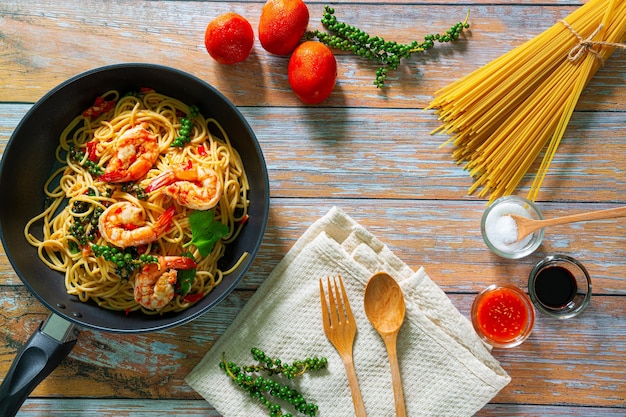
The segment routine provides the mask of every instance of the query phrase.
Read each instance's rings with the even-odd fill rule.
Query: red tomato
[[[205,45],[208,53],[218,62],[222,64],[233,64],[245,60],[249,55],[252,50],[254,42],[254,32],[249,22],[241,16],[233,12],[229,12],[218,16],[208,24],[205,34]]]
[[[300,100],[307,104],[318,104],[327,98],[333,90],[336,82],[337,74],[337,65],[335,57],[329,47],[317,41],[306,41],[298,46],[294,51],[290,59],[288,67],[288,80],[293,91]]]
[[[281,55],[287,55],[292,52],[303,36],[306,30],[309,19],[309,12],[307,7],[302,0],[268,0],[262,9],[258,28],[259,40],[263,48],[272,54]]]

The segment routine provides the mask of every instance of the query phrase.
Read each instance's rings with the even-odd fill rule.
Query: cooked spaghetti
[[[207,295],[246,255],[228,270],[222,270],[217,266],[227,244],[236,238],[248,217],[248,183],[240,157],[231,144],[227,134],[217,120],[204,118],[194,107],[146,88],[139,93],[122,96],[116,91],[109,91],[97,99],[94,105],[73,120],[62,133],[55,158],[63,165],[55,171],[43,187],[49,203],[43,212],[29,221],[25,228],[26,239],[37,248],[39,256],[47,266],[64,274],[67,292],[85,302],[91,300],[104,308],[129,312],[137,310],[152,314],[185,309]]]

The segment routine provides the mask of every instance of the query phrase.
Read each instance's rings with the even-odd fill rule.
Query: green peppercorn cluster
[[[190,142],[191,139],[190,134],[193,129],[193,119],[199,114],[199,110],[197,106],[193,105],[189,107],[189,113],[184,117],[180,119],[181,126],[178,132],[178,136],[173,140],[171,146],[174,147],[182,147],[186,144]]]
[[[407,44],[401,44],[394,41],[386,41],[382,38],[377,36],[371,36],[357,27],[339,21],[334,14],[335,10],[329,6],[325,6],[321,22],[329,32],[315,31],[310,31],[305,34],[308,40],[317,38],[321,42],[332,48],[350,52],[358,56],[375,61],[382,65],[377,69],[374,84],[379,88],[383,87],[388,74],[390,70],[396,70],[403,58],[408,58],[414,53],[421,53],[433,47],[436,41],[441,43],[450,42],[458,39],[463,29],[470,28],[467,21],[455,23],[444,35],[432,34],[426,35],[423,42],[414,41]]]
[[[69,234],[75,238],[79,245],[84,246],[89,242],[93,242],[98,237],[98,224],[99,218],[103,211],[103,210],[100,206],[93,207],[91,203],[79,200],[73,202],[71,210],[74,219],[69,227]],[[93,190],[89,190],[87,194],[94,197],[95,193]],[[78,247],[70,247],[74,251],[78,251]]]
[[[125,183],[121,184],[121,190],[124,192],[134,195],[137,199],[141,200],[145,200],[147,197],[147,193],[146,195],[145,189],[138,184],[133,182],[127,182],[129,183]]]
[[[94,176],[101,176],[104,172],[103,168],[96,163],[85,157],[85,152],[79,149],[74,146],[70,146],[69,153],[71,159],[80,165],[84,167]]]
[[[116,275],[123,279],[128,279],[133,272],[138,268],[150,263],[157,263],[158,259],[156,256],[143,254],[139,255],[136,248],[132,247],[122,250],[113,246],[92,244],[91,249],[96,257],[102,257],[106,260],[116,264]]]
[[[318,406],[305,400],[301,393],[277,378],[268,378],[273,375],[285,377],[288,381],[309,371],[318,371],[327,368],[327,358],[310,358],[300,361],[296,361],[291,364],[284,363],[279,359],[275,359],[268,356],[262,351],[257,348],[252,348],[251,353],[253,357],[259,364],[240,366],[232,362],[227,361],[224,356],[220,366],[232,380],[249,394],[251,398],[255,398],[268,408],[270,417],[292,417],[291,413],[283,414],[280,404],[272,403],[269,397],[273,397],[289,403],[299,412],[307,416],[314,417],[318,410]],[[260,375],[260,373],[265,373],[267,377]]]

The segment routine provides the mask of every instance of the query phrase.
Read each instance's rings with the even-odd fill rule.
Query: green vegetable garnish
[[[71,253],[74,254],[79,253],[80,251],[80,249],[77,243],[73,241],[69,240],[68,243],[68,247]]]
[[[182,295],[187,295],[191,289],[192,284],[195,278],[196,271],[195,267],[194,269],[178,270],[177,274],[176,293]],[[185,256],[195,261],[193,254],[189,252],[185,252],[180,256]]]
[[[204,257],[210,254],[215,244],[220,239],[228,234],[229,230],[228,226],[214,220],[214,213],[211,209],[206,211],[195,211],[190,214],[189,221],[192,233],[192,240],[183,245],[183,247],[187,247],[191,245],[195,245],[200,253],[202,257]]]

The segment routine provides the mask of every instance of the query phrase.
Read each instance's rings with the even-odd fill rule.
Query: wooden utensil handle
[[[397,334],[395,334],[385,338],[385,342],[387,349],[390,364],[394,396],[394,400],[396,411],[396,417],[406,417],[406,411],[401,378],[397,356],[396,339]]]
[[[348,378],[350,388],[355,411],[356,417],[366,417],[366,413],[360,389],[352,357],[342,357],[343,362],[345,367]]]
[[[551,222],[552,225],[571,223],[575,222],[593,220],[597,220],[613,218],[622,217],[626,216],[626,205],[624,207],[595,211],[584,213],[570,215],[548,220],[544,220],[544,222]]]

